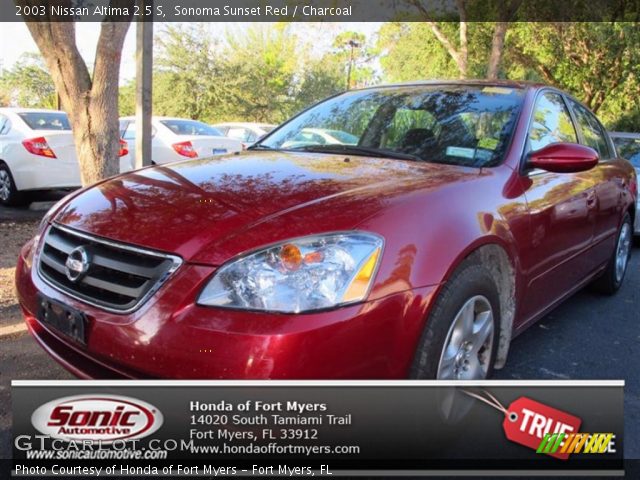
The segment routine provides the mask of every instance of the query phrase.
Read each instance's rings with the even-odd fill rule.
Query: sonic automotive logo
[[[149,435],[158,430],[163,422],[163,415],[157,408],[147,402],[124,396],[102,395],[81,395],[66,397],[51,401],[41,406],[32,413],[31,421],[34,427],[42,433],[51,437],[67,441],[89,440],[108,443],[120,440],[130,440],[139,439]]]

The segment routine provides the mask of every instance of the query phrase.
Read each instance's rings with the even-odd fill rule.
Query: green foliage
[[[458,78],[458,71],[456,65],[431,32],[430,28],[425,23],[419,22],[413,23],[385,23],[379,32],[378,47],[381,53],[380,62],[383,69],[385,80],[389,82],[398,82],[422,79],[447,78]]]
[[[370,61],[372,56],[372,49],[367,43],[365,35],[358,32],[348,31],[340,33],[336,36],[333,42],[333,51],[326,54],[324,61],[333,63],[336,66],[340,65],[342,70],[344,88],[356,88],[365,86],[370,83],[374,75],[373,70],[370,65]],[[346,78],[349,78],[349,86],[347,86]]]
[[[637,24],[626,22],[594,23],[517,23],[509,31],[508,65],[507,74],[510,78],[521,78],[525,71],[527,76],[558,87],[571,93],[593,110],[607,126],[614,126],[622,118],[637,118],[640,107],[640,83],[640,29]]]
[[[32,53],[24,53],[12,68],[4,71],[0,76],[0,97],[2,97],[2,103],[9,105],[11,104],[23,107],[38,108],[56,108],[57,98],[55,87],[40,55]]]
[[[220,46],[214,43],[203,24],[170,25],[157,37],[155,47],[157,52],[154,62],[153,89],[154,95],[153,104],[154,114],[200,119],[207,119],[211,105],[217,104],[224,95],[225,86],[219,82],[214,81],[222,72],[222,62],[219,54]]]
[[[571,93],[597,113],[608,128],[640,131],[640,29],[637,23],[610,22],[592,23],[526,23],[511,23],[507,32],[504,54],[499,76],[510,79],[537,81],[556,86]],[[458,78],[459,72],[454,61],[426,23],[386,23],[380,30],[378,47],[384,80],[390,82],[405,81],[419,79]],[[468,77],[483,78],[486,73],[494,23],[468,23],[469,53]],[[446,23],[439,22],[438,26],[449,39],[455,40],[459,34],[459,23]]]
[[[308,62],[303,73],[301,81],[295,97],[295,110],[301,110],[321,100],[345,90],[345,80],[344,65],[337,59],[331,55],[326,55],[318,60]]]
[[[131,80],[119,87],[119,110],[120,116],[131,116],[135,114],[135,80]]]
[[[311,33],[308,37],[286,23],[273,25],[256,24],[246,29],[229,31],[222,40],[215,40],[204,25],[170,25],[157,34],[153,82],[153,114],[195,118],[209,122],[237,120],[279,122],[312,104],[345,89],[349,63],[353,53],[352,86],[363,86],[379,80],[387,82],[460,77],[457,65],[426,23],[384,23],[373,46],[359,32],[342,32],[327,44],[329,50],[318,52]],[[640,30],[637,23],[511,23],[507,33],[500,76],[509,79],[540,81],[567,90],[595,111],[609,129],[640,131]],[[55,91],[40,57],[26,56],[0,76],[0,102],[51,108],[55,106]],[[468,77],[482,78],[486,75],[495,23],[468,23]],[[120,88],[120,115],[132,115],[135,110],[135,82],[131,81]],[[440,31],[458,47],[460,23],[437,22]],[[382,70],[373,68],[375,58]]]
[[[380,62],[383,68],[385,80],[393,82],[423,79],[450,79],[459,78],[460,73],[454,61],[434,35],[429,25],[423,22],[403,23],[385,23],[380,30],[377,47],[380,54]],[[468,74],[469,78],[480,78],[485,75],[491,42],[492,24],[475,22],[468,24],[469,59]],[[454,22],[439,22],[438,26],[448,38],[454,39],[459,36],[459,24]]]
[[[296,37],[290,32],[288,24],[278,24],[273,28],[257,24],[248,29],[244,35],[227,35],[227,47],[225,53],[225,71],[224,80],[229,88],[226,99],[228,103],[223,114],[227,120],[237,120],[267,122],[280,122],[290,115],[293,108],[293,97],[295,93],[295,76],[299,65]]]
[[[161,32],[156,41],[157,50],[153,76],[153,110],[155,115],[175,116],[199,119],[206,122],[233,121],[282,122],[299,110],[344,89],[345,81],[343,58],[331,52],[319,58],[313,58],[303,40],[293,34],[290,25],[282,23],[274,26],[255,24],[243,32],[227,31],[225,41],[213,42],[209,33],[200,26],[181,27],[171,26]],[[131,81],[120,88],[120,115],[132,115],[135,111],[135,82]]]

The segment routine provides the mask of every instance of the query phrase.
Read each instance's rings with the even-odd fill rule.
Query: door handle
[[[587,205],[589,208],[593,208],[596,204],[597,198],[595,191],[591,190],[587,195]]]

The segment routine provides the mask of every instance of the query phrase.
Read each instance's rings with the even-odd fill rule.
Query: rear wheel
[[[23,192],[19,192],[16,186],[12,175],[6,163],[0,162],[0,204],[7,206],[15,206],[24,205],[27,201],[27,197]]]
[[[443,288],[427,321],[410,373],[412,378],[466,380],[484,379],[492,375],[498,344],[498,333],[500,322],[499,297],[498,291],[490,272],[482,265],[468,263],[461,266]]]
[[[614,294],[621,286],[625,276],[631,252],[633,229],[630,215],[626,213],[617,236],[616,245],[605,271],[601,277],[597,279],[594,285],[596,289],[606,294]]]

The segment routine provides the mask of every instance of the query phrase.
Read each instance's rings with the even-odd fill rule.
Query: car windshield
[[[33,130],[66,130],[70,131],[71,127],[66,113],[60,112],[22,112],[18,114],[23,121]]]
[[[623,137],[614,137],[613,140],[619,155],[624,158],[630,161],[636,168],[640,168],[640,136],[635,138]]]
[[[261,141],[255,148],[264,148],[376,156],[480,167],[496,165],[501,161],[511,136],[524,92],[518,88],[490,86],[438,86],[389,87],[348,92],[330,99],[304,112]]]
[[[189,135],[212,136],[223,136],[221,131],[211,126],[201,122],[193,120],[186,120],[178,119],[176,120],[161,120],[160,123],[165,126],[177,135]]]

